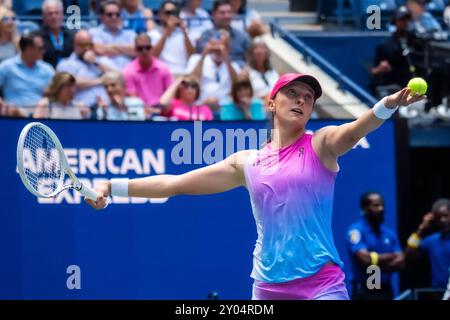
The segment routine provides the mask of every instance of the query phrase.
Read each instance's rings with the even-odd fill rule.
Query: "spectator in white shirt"
[[[200,79],[201,94],[200,101],[207,105],[217,114],[220,108],[220,105],[231,99],[231,90],[232,82],[240,71],[239,65],[231,60],[229,50],[229,37],[226,36],[219,40],[215,39],[208,41],[203,50],[202,54],[196,54],[192,55],[188,63],[187,72],[192,74]]]
[[[173,1],[164,1],[159,9],[158,14],[160,25],[153,29],[149,34],[151,41],[154,45],[153,50],[153,54],[165,63],[167,64],[171,72],[175,77],[184,74],[189,57],[195,52],[195,49],[190,38],[186,27],[183,22],[179,17],[180,10],[177,4]]]

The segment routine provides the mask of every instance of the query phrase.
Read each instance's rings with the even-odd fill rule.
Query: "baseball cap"
[[[316,78],[310,75],[298,73],[288,73],[283,75],[278,79],[273,88],[269,97],[271,101],[279,91],[281,89],[294,81],[300,81],[305,83],[309,85],[313,89],[315,96],[316,101],[322,94],[322,90],[320,84]]]

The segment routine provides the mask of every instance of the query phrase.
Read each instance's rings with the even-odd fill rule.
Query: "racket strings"
[[[51,194],[61,187],[63,174],[58,151],[55,143],[50,135],[42,128],[38,126],[32,126],[28,132],[24,140],[23,153],[23,165],[25,175],[31,186],[38,192],[44,194]]]

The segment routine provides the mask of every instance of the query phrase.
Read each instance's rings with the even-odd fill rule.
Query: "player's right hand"
[[[97,193],[97,198],[95,201],[85,198],[86,203],[87,203],[92,207],[97,210],[100,210],[106,208],[108,204],[108,198],[111,192],[111,186],[110,181],[106,181],[100,183],[94,187],[94,191]]]

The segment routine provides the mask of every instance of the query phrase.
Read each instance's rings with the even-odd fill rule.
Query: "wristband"
[[[385,107],[385,106],[381,99],[380,101],[376,103],[374,107],[372,108],[373,112],[377,118],[384,120],[388,119],[397,111],[398,107],[398,106],[394,108],[389,108]]]
[[[377,252],[370,252],[371,264],[372,265],[378,265],[379,256]]]
[[[421,238],[416,234],[418,233],[412,233],[408,239],[407,241],[407,245],[410,247],[414,248],[418,248],[420,245]]]
[[[128,178],[116,179],[118,178],[114,178],[110,180],[111,182],[111,194],[112,196],[123,197],[129,197],[128,192],[128,186],[129,180]]]

